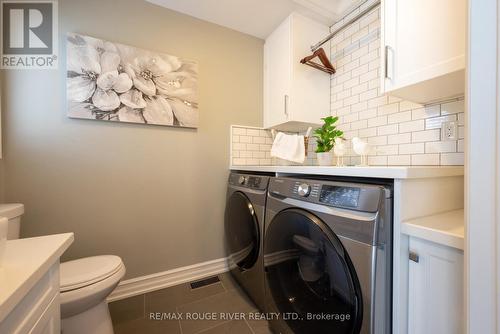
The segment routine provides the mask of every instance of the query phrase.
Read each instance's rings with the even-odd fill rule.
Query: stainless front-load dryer
[[[391,186],[353,182],[279,177],[270,179],[265,228],[264,257],[266,292],[266,312],[280,314],[270,324],[275,333],[316,334],[386,334],[391,333],[392,265],[392,209]]]
[[[225,214],[225,228],[226,250],[230,269],[233,277],[258,307],[262,310],[264,303],[264,290],[263,253],[262,249],[265,208],[269,176],[247,174],[232,172],[229,176]]]

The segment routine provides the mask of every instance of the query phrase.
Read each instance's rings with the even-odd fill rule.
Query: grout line
[[[225,291],[224,289],[224,291],[208,296],[204,297],[200,299],[197,299],[193,301],[183,304],[177,305],[183,307],[187,305],[191,305],[191,304],[206,300],[225,293],[227,293],[230,291]]]
[[[214,325],[215,326],[208,327],[194,333],[192,334],[201,334],[206,331],[212,329],[213,329],[221,325],[231,322],[233,320],[226,320],[228,321],[224,321]]]
[[[146,317],[146,294],[143,294],[143,318],[147,320]]]
[[[177,319],[180,331],[180,334],[183,334],[183,331],[180,319],[178,321]],[[180,313],[178,307],[179,306],[175,306],[175,310],[177,314]]]
[[[225,285],[223,281],[221,279],[221,283],[223,288],[225,292],[228,292],[229,291],[227,287]]]
[[[244,321],[252,333],[252,334],[256,334],[253,329],[252,327],[248,322],[246,318],[245,317]]]

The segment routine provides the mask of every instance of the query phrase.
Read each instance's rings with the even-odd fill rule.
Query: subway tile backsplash
[[[360,163],[360,158],[352,150],[350,140],[354,137],[359,137],[372,145],[372,151],[368,158],[368,164],[377,166],[444,165],[464,165],[464,98],[459,98],[432,105],[422,105],[380,93],[380,10],[376,9],[371,12],[336,35],[331,41],[331,60],[337,72],[331,78],[331,115],[339,117],[338,127],[343,131],[349,148],[344,160],[345,165],[355,165]],[[271,132],[265,129],[233,125],[231,129],[231,165],[290,165],[294,164],[270,156],[272,141]],[[458,140],[446,141],[441,138],[441,124],[448,121],[455,121],[458,125]],[[314,138],[310,138],[307,157],[304,165],[317,165]]]
[[[315,143],[313,138],[309,139],[308,151],[305,162],[302,164],[293,163],[280,159],[271,157],[270,152],[273,141],[271,131],[263,128],[249,127],[237,125],[232,125],[230,130],[231,146],[231,164],[234,166],[257,165],[255,166],[276,165],[316,165]]]
[[[438,104],[424,106],[380,93],[380,12],[377,8],[335,36],[331,44],[331,60],[338,73],[332,75],[331,86],[331,114],[339,117],[339,128],[344,131],[346,139],[360,137],[372,145],[372,151],[368,160],[370,165],[463,165],[464,157],[464,101],[462,97]],[[441,139],[441,124],[447,121],[456,121],[458,125],[459,140],[445,141]],[[349,148],[349,153],[344,159],[345,163],[352,165],[359,164],[359,157]]]

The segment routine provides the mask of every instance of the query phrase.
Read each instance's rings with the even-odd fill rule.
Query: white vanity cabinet
[[[59,272],[59,262],[56,262],[49,270],[35,285],[19,303],[15,307],[5,320],[0,323],[0,333],[10,333],[15,334],[28,333],[53,334],[60,333],[60,315]]]
[[[409,244],[410,253],[408,294],[408,334],[426,334],[430,333],[449,334],[459,334],[464,333],[463,266],[464,256],[462,250],[442,245],[415,237],[409,237]]]
[[[384,92],[404,99],[423,104],[463,95],[465,91],[465,75],[466,13],[466,0],[407,0],[403,1],[393,0],[382,0],[382,34],[381,39],[382,77],[382,83],[381,87]]]
[[[59,258],[73,242],[74,238],[73,233],[60,234],[40,237],[11,240],[7,241],[4,259],[0,268],[0,333],[17,334],[61,334],[60,303],[60,266]]]
[[[312,54],[310,46],[326,36],[329,32],[329,28],[296,13],[292,13],[265,41],[264,50],[264,127],[293,131],[301,131],[310,126],[316,126],[321,122],[320,118],[330,115],[330,75],[308,66],[300,63],[301,59]],[[328,43],[324,45],[327,55],[331,51]]]

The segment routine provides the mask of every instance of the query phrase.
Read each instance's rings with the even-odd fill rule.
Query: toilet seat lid
[[[13,204],[0,204],[0,216],[5,217],[8,219],[12,219],[20,216],[24,214],[24,205],[22,204],[17,203]]]
[[[103,255],[101,256],[93,256],[61,263],[60,268],[60,274],[61,292],[72,290],[84,287],[106,279],[118,271],[123,265],[121,258],[113,255]]]

